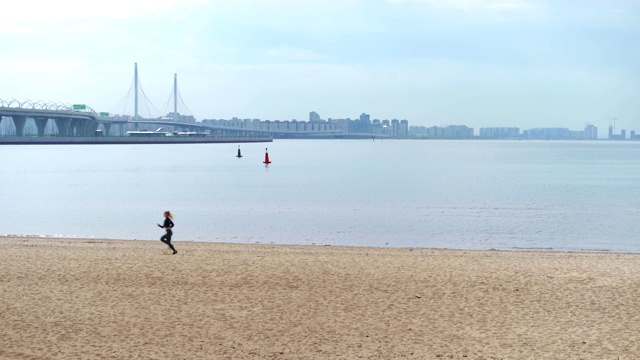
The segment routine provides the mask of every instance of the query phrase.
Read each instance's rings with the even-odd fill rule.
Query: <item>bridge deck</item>
[[[274,140],[269,137],[249,137],[227,138],[206,137],[202,138],[176,137],[146,138],[124,137],[0,137],[0,145],[70,145],[74,144],[78,145],[85,144],[89,145],[93,144],[97,145],[102,144],[183,144],[226,143],[272,142]]]

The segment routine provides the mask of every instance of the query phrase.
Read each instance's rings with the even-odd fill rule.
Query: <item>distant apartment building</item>
[[[233,129],[241,129],[262,130],[271,131],[294,132],[312,132],[335,131],[342,131],[340,122],[330,122],[326,121],[314,122],[299,121],[295,119],[282,121],[280,120],[242,119],[235,117],[229,120],[223,119],[206,119],[202,120],[202,124]]]
[[[583,139],[588,140],[595,140],[598,138],[597,133],[597,127],[591,124],[587,124],[584,129],[584,132]]]
[[[179,113],[175,113],[171,112],[167,114],[165,118],[162,118],[163,121],[186,123],[196,124],[196,120],[194,116],[192,115],[183,115]]]
[[[389,120],[386,119],[381,121],[382,129],[382,135],[389,136],[391,131],[391,124]]]
[[[427,137],[428,129],[430,128],[423,126],[410,126],[408,132],[409,130],[409,135],[412,137],[425,138]]]
[[[586,124],[583,130],[571,130],[567,128],[536,128],[525,130],[518,136],[527,139],[563,140],[595,140],[598,138],[597,127],[591,124]],[[517,129],[515,128],[481,128],[480,133],[480,137],[488,138],[492,137],[496,138],[495,133],[496,129]]]
[[[400,122],[396,119],[392,119],[391,122],[390,130],[390,134],[388,134],[392,137],[398,137],[399,135]]]
[[[523,130],[523,137],[527,139],[539,139],[552,140],[569,139],[571,140],[584,139],[584,131],[574,131],[567,128],[533,128],[535,129]]]
[[[312,122],[320,122],[321,120],[320,116],[317,112],[313,111],[312,110],[309,114],[309,121]]]
[[[620,134],[615,134],[614,131],[613,126],[609,126],[609,128],[608,139],[613,140],[625,140],[626,138],[626,130],[624,129],[622,129]]]
[[[630,140],[640,140],[640,134],[635,134],[637,133],[633,130],[631,131],[630,132]]]
[[[450,125],[445,128],[444,134],[446,138],[455,139],[466,139],[474,137],[474,133],[473,128],[470,128],[465,125]]]
[[[409,136],[409,127],[408,120],[404,120],[404,119],[400,121],[399,128],[399,137],[405,138]]]
[[[517,138],[521,136],[519,127],[486,127],[479,129],[479,137],[482,138],[496,139],[505,138]]]
[[[405,138],[409,137],[409,129],[408,120],[404,120],[392,119],[391,121],[385,120],[382,123],[382,129],[387,131],[383,131],[383,134],[391,137],[400,138]]]
[[[365,133],[369,134],[372,133],[371,128],[372,123],[371,123],[370,119],[370,115],[365,113],[362,113],[359,118],[360,126],[358,127],[360,127],[357,132],[361,133]]]
[[[371,134],[378,135],[383,135],[383,129],[382,122],[378,119],[373,119],[371,125]]]
[[[337,128],[342,130],[343,133],[349,133],[348,124],[349,119],[334,119],[330,118],[326,121],[331,124]]]
[[[474,129],[470,128],[465,125],[450,125],[445,127],[431,126],[433,127],[415,126],[409,127],[407,123],[409,136],[421,138],[442,139],[469,139],[474,137]]]
[[[565,140],[596,140],[598,137],[597,127],[596,127],[588,123],[582,131],[571,130],[567,128],[536,128],[523,131],[522,136],[527,139]]]

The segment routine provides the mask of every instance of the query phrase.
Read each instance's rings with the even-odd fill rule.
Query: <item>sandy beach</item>
[[[0,237],[0,359],[461,359],[632,359],[640,357],[640,254],[477,251],[419,249],[396,249],[175,242],[179,253],[174,255],[159,241]]]

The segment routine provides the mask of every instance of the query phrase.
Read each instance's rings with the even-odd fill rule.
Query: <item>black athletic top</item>
[[[174,226],[174,224],[170,218],[166,217],[164,221],[164,223],[162,227],[166,229],[167,228],[173,228]]]

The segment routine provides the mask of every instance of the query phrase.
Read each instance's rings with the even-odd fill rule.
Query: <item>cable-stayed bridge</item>
[[[164,113],[168,115],[152,117],[152,109],[156,115],[160,113],[149,100],[139,84],[137,62],[134,66],[134,79],[129,91],[120,102],[123,109],[123,115],[115,115],[104,112],[97,112],[85,104],[63,104],[59,103],[27,100],[22,102],[15,99],[7,100],[0,99],[0,127],[3,121],[13,121],[13,133],[9,136],[20,137],[43,137],[50,135],[61,137],[125,136],[131,130],[149,130],[158,126],[172,131],[205,133],[209,136],[224,137],[264,137],[271,138],[275,136],[286,137],[290,136],[303,137],[342,134],[341,130],[329,128],[319,129],[283,128],[279,126],[240,127],[197,123],[181,98],[177,84],[177,74],[174,74],[173,90],[169,99],[173,99],[173,111]],[[130,96],[133,90],[133,113],[126,114]],[[33,132],[32,124],[36,124]]]

